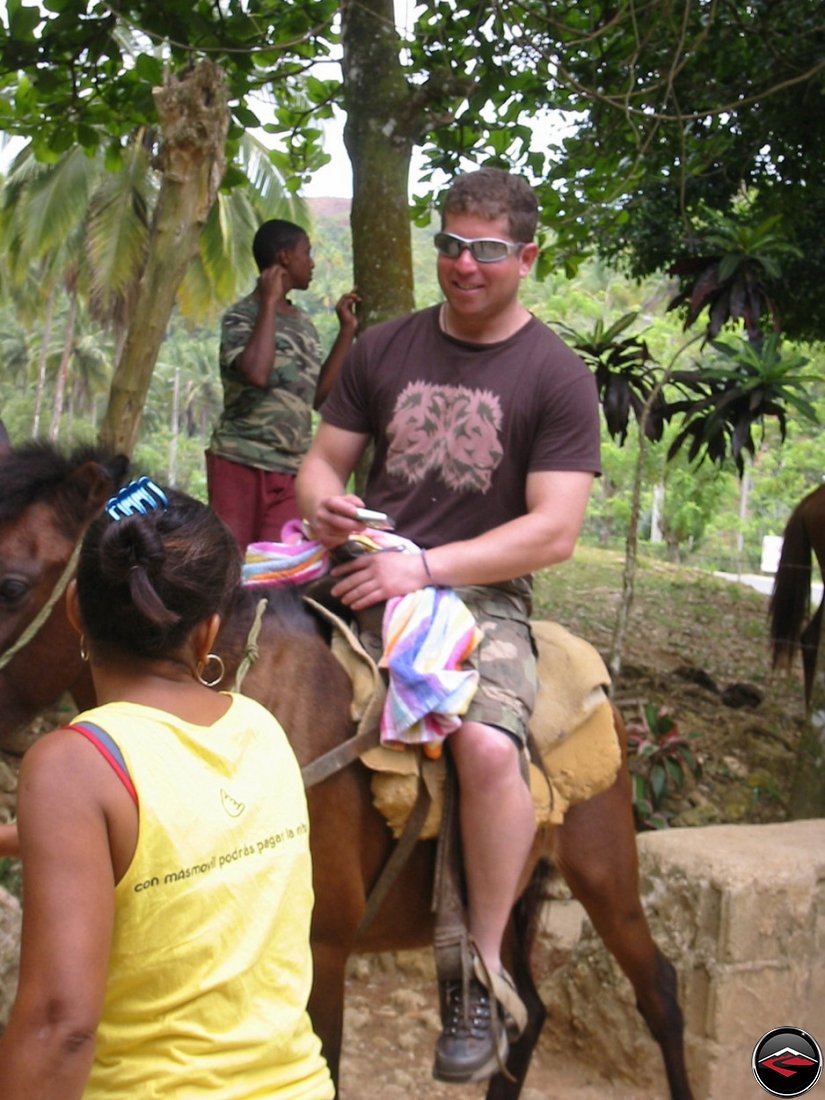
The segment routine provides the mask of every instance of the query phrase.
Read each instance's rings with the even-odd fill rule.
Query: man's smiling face
[[[485,320],[492,322],[518,307],[518,292],[521,279],[530,272],[537,250],[535,244],[527,244],[519,251],[493,263],[479,263],[465,247],[455,260],[439,254],[437,260],[437,272],[440,285],[449,306],[453,335],[461,336],[462,320],[474,325]],[[443,227],[444,231],[467,239],[492,238],[513,241],[507,219],[503,217],[491,220],[469,213],[447,214]]]

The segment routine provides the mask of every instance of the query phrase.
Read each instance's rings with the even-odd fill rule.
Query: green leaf
[[[676,790],[683,790],[685,778],[681,768],[676,760],[668,758],[664,762],[668,778]]]
[[[64,128],[52,131],[49,135],[48,142],[51,151],[56,154],[65,153],[75,142],[75,136],[71,126],[66,126]]]
[[[667,775],[664,766],[660,763],[656,763],[651,767],[650,778],[650,783],[654,804],[658,804],[664,796],[667,784]]]
[[[152,55],[144,53],[139,53],[135,61],[135,71],[140,79],[153,86],[158,86],[163,84],[164,74],[163,62],[158,58]]]
[[[679,754],[692,774],[696,775],[700,769],[697,761],[694,755],[688,747],[682,744],[678,749]]]
[[[105,167],[108,172],[117,172],[121,170],[123,166],[123,151],[120,145],[116,142],[110,142],[107,146],[105,151],[104,162]]]
[[[19,41],[34,41],[34,32],[42,20],[42,16],[37,7],[26,7],[18,0],[8,0],[7,7],[9,32],[12,39]]]
[[[261,124],[259,118],[255,113],[243,104],[238,104],[233,109],[233,116],[242,126],[248,129],[257,129]]]
[[[647,799],[648,793],[646,780],[638,774],[632,775],[633,795],[633,799],[634,803],[642,803]]]

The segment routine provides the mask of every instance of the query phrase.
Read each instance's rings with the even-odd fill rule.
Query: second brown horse
[[[816,557],[822,577],[825,581],[825,484],[806,495],[794,509],[785,527],[781,554],[769,607],[773,667],[790,671],[798,648],[802,656],[805,703],[810,708],[825,605],[825,592],[815,613],[809,617],[812,573],[812,557]]]

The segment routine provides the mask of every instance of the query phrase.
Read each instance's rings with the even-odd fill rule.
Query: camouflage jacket
[[[222,319],[219,363],[224,395],[224,410],[211,436],[210,451],[221,457],[252,467],[286,473],[295,473],[309,445],[311,434],[311,413],[320,367],[320,345],[315,327],[303,311],[277,314],[275,363],[267,387],[261,388],[248,384],[234,365],[251,336],[259,304],[253,294],[231,306]]]

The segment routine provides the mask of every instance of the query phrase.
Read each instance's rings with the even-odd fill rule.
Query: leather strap
[[[372,922],[418,840],[431,803],[431,796],[423,777],[420,777],[417,797],[394,849],[368,896],[363,915],[356,935],[361,935]]]
[[[361,754],[379,743],[379,728],[376,722],[362,729],[353,736],[300,769],[305,788],[314,786],[359,758]]]

